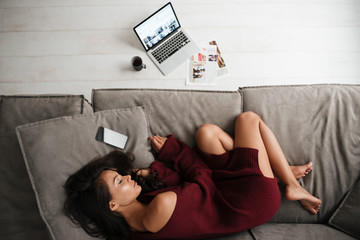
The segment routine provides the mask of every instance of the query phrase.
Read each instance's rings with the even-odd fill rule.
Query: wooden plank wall
[[[360,0],[181,0],[171,1],[182,25],[197,43],[201,43],[216,39],[229,70],[229,76],[219,79],[216,86],[198,87],[184,85],[187,72],[186,63],[167,76],[163,76],[146,55],[131,28],[167,2],[160,0],[0,0],[0,94],[32,94],[55,93],[84,94],[89,98],[93,88],[166,88],[189,89],[233,90],[243,86],[330,83],[360,83]],[[142,56],[148,68],[140,72],[133,71],[130,65],[130,59],[136,55]]]

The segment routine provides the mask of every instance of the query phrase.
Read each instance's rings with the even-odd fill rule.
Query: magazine
[[[217,79],[228,74],[227,68],[225,63],[221,55],[221,53],[217,45],[216,41],[211,41],[210,43],[204,44],[198,53],[192,56],[190,60],[188,60],[188,65],[189,73],[186,79],[186,85],[217,85]]]

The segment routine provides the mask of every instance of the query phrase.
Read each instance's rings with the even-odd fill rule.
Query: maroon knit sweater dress
[[[144,203],[148,203],[159,193],[173,190],[177,195],[177,201],[175,209],[168,223],[158,233],[151,233],[131,232],[132,239],[201,239],[215,237],[232,233],[243,231],[262,224],[270,220],[279,208],[281,199],[276,179],[263,176],[258,165],[258,150],[249,148],[237,148],[222,155],[211,155],[203,153],[197,148],[193,149],[170,135],[158,156],[159,161],[153,162],[150,168],[152,172],[158,172],[160,178],[167,183],[168,187],[141,196],[138,200]],[[173,163],[174,171],[166,167],[163,162]]]

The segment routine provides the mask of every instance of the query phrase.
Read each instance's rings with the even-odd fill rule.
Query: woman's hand
[[[158,135],[154,136],[150,136],[148,139],[152,142],[152,146],[156,152],[156,153],[160,152],[165,143],[167,139],[166,137],[162,137]]]

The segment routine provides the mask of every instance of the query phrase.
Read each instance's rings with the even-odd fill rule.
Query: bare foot
[[[287,187],[286,185],[285,197],[286,195],[287,199],[292,201],[299,200],[300,202],[303,206],[305,208],[311,213],[315,215],[319,212],[321,205],[322,201],[319,199],[315,197],[308,192],[302,187],[300,185],[292,187],[288,185]]]
[[[295,166],[290,166],[291,169],[296,179],[299,179],[305,176],[311,171],[312,171],[312,167],[313,163],[311,162],[308,163],[303,165]]]

